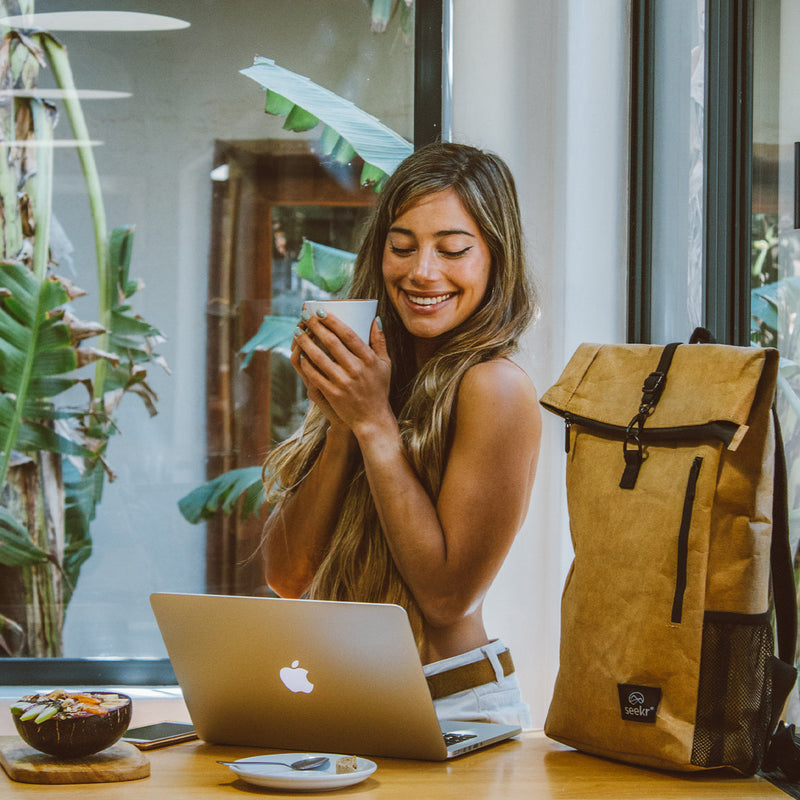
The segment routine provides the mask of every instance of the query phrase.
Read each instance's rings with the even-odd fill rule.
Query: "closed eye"
[[[456,258],[465,255],[468,251],[472,249],[472,246],[469,246],[457,251],[448,251],[444,250],[440,251],[442,255],[448,258]]]
[[[394,245],[390,243],[389,246],[390,250],[393,254],[402,256],[411,254],[414,250],[414,248],[402,248]]]

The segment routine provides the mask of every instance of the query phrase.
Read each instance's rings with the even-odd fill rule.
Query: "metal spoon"
[[[218,760],[217,763],[222,765],[229,766],[247,767],[251,765],[263,765],[265,764],[286,766],[299,771],[316,769],[329,764],[329,758],[325,756],[312,756],[300,759],[291,763],[272,761],[226,761]]]

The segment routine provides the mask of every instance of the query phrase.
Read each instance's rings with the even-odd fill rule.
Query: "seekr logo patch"
[[[655,723],[658,708],[662,693],[661,688],[630,684],[618,684],[619,699],[622,719],[634,722],[647,723]]]

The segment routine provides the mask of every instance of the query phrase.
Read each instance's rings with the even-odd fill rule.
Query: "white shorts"
[[[459,721],[476,721],[518,725],[523,728],[532,728],[530,709],[522,698],[518,679],[515,672],[505,676],[496,655],[508,648],[500,641],[496,640],[486,645],[463,654],[424,665],[423,670],[426,676],[433,675],[487,658],[494,668],[496,680],[470,689],[440,698],[433,702],[438,718]]]

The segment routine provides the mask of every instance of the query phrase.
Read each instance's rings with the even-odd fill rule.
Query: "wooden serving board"
[[[11,779],[19,782],[41,784],[63,784],[116,782],[140,779],[150,776],[150,763],[146,756],[134,746],[125,742],[120,742],[96,754],[76,759],[62,759],[39,752],[27,745],[19,736],[2,736],[0,740],[0,765]]]

